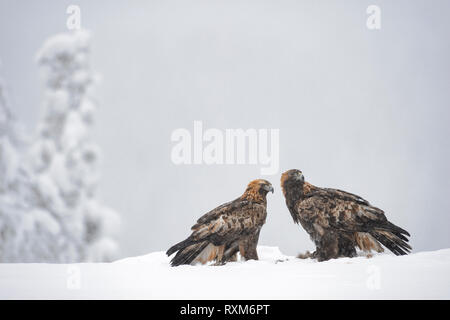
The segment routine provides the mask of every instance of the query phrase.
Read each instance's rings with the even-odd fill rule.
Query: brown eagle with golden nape
[[[195,264],[199,263],[204,264],[211,261],[215,261],[217,265],[223,264],[229,261],[235,261],[237,252],[240,252],[241,256],[247,260],[252,259],[258,260],[256,249],[260,231],[265,222],[267,213],[266,208],[267,204],[266,200],[266,196],[269,191],[273,193],[273,188],[270,182],[262,179],[258,179],[250,182],[242,196],[230,202],[224,204],[207,213],[198,219],[196,224],[191,228],[192,234],[185,240],[172,246],[166,253],[169,256],[176,252],[176,254],[171,261],[171,266],[177,266],[185,264]]]
[[[281,181],[281,186],[286,200],[286,204],[295,223],[300,223],[310,236],[316,247],[316,252],[298,256],[304,258],[310,257],[322,261],[340,257],[351,257],[356,256],[356,246],[367,253],[373,250],[377,252],[384,251],[382,244],[396,255],[405,255],[412,249],[408,242],[409,233],[405,230],[388,221],[383,210],[372,206],[369,202],[358,196],[341,190],[328,188],[319,188],[305,181],[301,170],[291,169],[282,174]]]

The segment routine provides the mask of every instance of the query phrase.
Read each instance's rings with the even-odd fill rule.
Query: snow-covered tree
[[[6,93],[6,86],[2,79],[0,79],[0,258],[9,254],[8,249],[12,246],[11,242],[15,232],[15,227],[19,224],[18,217],[15,213],[15,206],[16,200],[13,194],[15,179],[19,165],[19,158],[17,146],[16,122],[12,115]]]
[[[15,173],[18,161],[15,144],[17,143],[14,123],[15,123],[10,110],[6,94],[6,89],[3,80],[0,78],[0,192],[3,193],[7,190]]]
[[[89,134],[94,120],[94,112],[97,106],[93,90],[97,78],[89,66],[89,34],[83,30],[70,33],[59,34],[48,39],[38,53],[37,60],[42,70],[44,85],[43,115],[38,127],[38,133],[20,162],[19,170],[13,173],[14,161],[9,159],[6,174],[13,177],[15,187],[5,193],[10,202],[2,201],[0,205],[0,237],[6,239],[8,244],[0,247],[0,262],[45,262],[110,261],[117,255],[117,246],[113,238],[119,223],[118,214],[95,199],[95,192],[99,178],[100,150],[93,142]],[[2,236],[2,224],[8,227],[12,234]],[[8,156],[0,156],[5,159],[14,158],[14,148],[9,148]],[[8,213],[8,220],[1,215],[3,211]],[[10,222],[12,216],[18,221]]]

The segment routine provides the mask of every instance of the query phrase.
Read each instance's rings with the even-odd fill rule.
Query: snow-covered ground
[[[380,254],[369,259],[365,257],[347,258],[318,263],[312,260],[300,260],[293,257],[283,255],[277,247],[258,247],[260,261],[236,262],[221,266],[193,266],[169,267],[169,258],[162,252],[151,253],[147,255],[120,260],[113,263],[59,264],[0,264],[0,298],[5,299],[80,299],[277,299],[420,299],[450,299],[450,249],[416,253],[406,256],[397,257],[390,254]]]

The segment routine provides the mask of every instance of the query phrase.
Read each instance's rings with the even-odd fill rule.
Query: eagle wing
[[[225,250],[222,255],[226,259],[230,259],[236,251],[240,241],[247,239],[259,231],[265,221],[266,215],[266,206],[262,203],[254,202],[239,198],[235,200],[224,204],[214,209],[200,217],[192,228],[192,233],[188,238],[174,245],[165,252],[169,256],[177,251],[177,253],[171,261],[171,265],[175,266],[183,264],[190,264],[195,261],[199,261],[203,263],[213,260],[221,256],[220,250]]]
[[[352,201],[357,203],[366,205],[370,205],[368,201],[359,196],[342,190],[330,188],[329,188],[320,189],[327,192],[327,195],[331,196],[345,200]],[[321,190],[318,188],[317,188],[317,189]]]
[[[303,226],[313,232],[320,232],[325,229],[330,228],[340,232],[351,233],[359,236],[363,236],[369,234],[396,254],[404,254],[412,248],[406,243],[408,240],[405,236],[410,236],[407,231],[389,222],[385,216],[384,211],[371,205],[368,201],[359,196],[337,189],[311,187],[304,200],[299,202],[297,208],[298,213]]]
[[[335,189],[319,189],[315,196],[323,199],[324,205],[328,210],[325,212],[330,226],[343,231],[358,232],[366,232],[371,230],[375,227],[381,227],[385,225],[387,221],[383,210],[370,205],[368,201],[359,196],[343,191]]]
[[[195,225],[191,227],[191,230],[193,230],[198,226],[207,223],[216,219],[222,214],[226,214],[237,208],[246,204],[246,201],[240,201],[239,197],[238,199],[225,203],[208,212],[202,216],[197,220]]]
[[[191,228],[193,232],[190,237],[194,241],[208,240],[214,243],[220,244],[225,242],[229,242],[252,234],[258,230],[264,224],[266,216],[266,208],[263,204],[240,199],[239,198],[231,202],[222,205],[200,217],[195,225]]]

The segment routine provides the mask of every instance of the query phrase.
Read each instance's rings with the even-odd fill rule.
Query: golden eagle
[[[320,261],[341,257],[352,257],[356,255],[356,246],[367,253],[373,250],[377,252],[384,251],[380,243],[397,255],[406,255],[412,248],[407,242],[410,235],[407,231],[395,225],[387,220],[384,211],[369,204],[369,202],[358,196],[341,190],[317,187],[306,182],[301,170],[291,169],[282,174],[281,181],[281,186],[286,200],[286,204],[295,223],[300,223],[310,236],[311,240],[315,243],[316,249],[315,253],[298,256],[302,258],[309,257],[316,258]]]
[[[186,239],[168,249],[166,253],[169,256],[177,252],[171,261],[171,266],[176,266],[187,264],[205,263],[215,260],[217,264],[222,264],[228,261],[235,260],[237,252],[240,251],[242,257],[246,259],[258,259],[256,248],[260,230],[265,222],[267,213],[266,210],[266,196],[269,191],[273,192],[273,187],[269,181],[261,179],[250,181],[243,195],[235,200],[224,204],[207,213],[198,219],[196,224],[191,228],[192,234]]]

